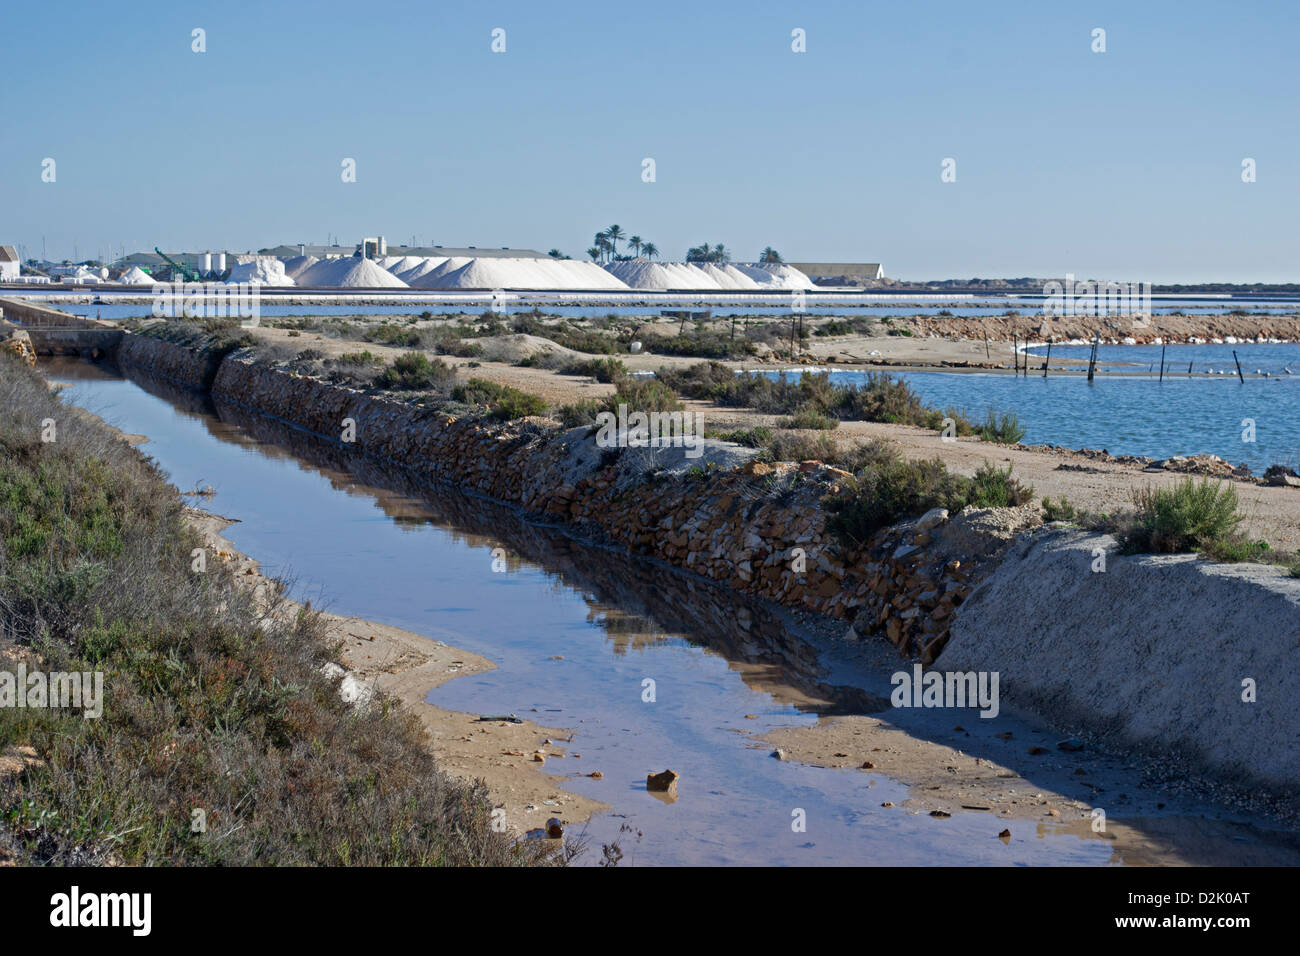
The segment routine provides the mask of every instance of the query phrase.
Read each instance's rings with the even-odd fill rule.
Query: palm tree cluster
[[[730,254],[721,243],[711,247],[707,242],[687,250],[686,261],[691,262],[703,262],[724,264],[730,261]]]
[[[766,246],[761,254],[759,261],[762,263],[783,263],[784,261],[779,252],[770,246]]]
[[[587,250],[587,255],[595,262],[625,261],[642,256],[652,259],[658,256],[659,252],[654,243],[646,242],[639,236],[627,236],[619,225],[615,224],[595,234],[595,244]],[[624,239],[634,251],[634,255],[619,255],[617,248],[617,242]]]

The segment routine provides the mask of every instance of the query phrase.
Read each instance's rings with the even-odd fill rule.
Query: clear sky
[[[27,256],[86,257],[147,249],[232,250],[383,234],[393,243],[529,247],[583,256],[596,231],[612,223],[655,243],[666,260],[701,242],[724,242],[737,260],[752,260],[769,243],[791,261],[882,261],[888,275],[907,279],[1076,275],[1127,281],[1300,281],[1300,69],[1297,64],[1300,6],[1284,2],[955,3],[579,2],[21,3],[0,7],[0,242],[21,243]],[[342,183],[343,159],[356,160],[356,183]],[[941,182],[941,163],[956,159],[956,182]],[[206,30],[206,53],[192,52],[194,28]],[[1256,182],[1241,181],[1244,158],[1256,160]],[[792,52],[793,29],[806,31],[806,53]],[[1092,52],[1094,28],[1105,29],[1106,53]],[[505,53],[492,52],[492,30],[505,29]],[[655,182],[642,182],[642,159],[655,160]],[[55,159],[55,182],[42,182],[44,159]]]

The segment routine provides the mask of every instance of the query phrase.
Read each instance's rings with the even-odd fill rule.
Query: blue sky
[[[552,248],[582,257],[596,230],[613,223],[656,243],[664,258],[681,258],[690,244],[724,242],[736,259],[752,259],[769,243],[791,261],[883,261],[887,274],[905,279],[1073,274],[1130,281],[1296,281],[1300,276],[1300,110],[1296,7],[1282,3],[539,3],[8,3],[0,20],[4,108],[0,115],[0,242],[20,242],[28,256],[81,257],[151,248],[247,250],[267,245],[385,234],[390,242]],[[940,182],[941,161],[956,159],[957,182]],[[206,30],[207,53],[191,52],[191,30]],[[807,53],[791,52],[791,30],[806,30]],[[357,182],[341,182],[343,158],[356,159]],[[1106,29],[1106,53],[1092,53],[1092,30]],[[1257,182],[1241,182],[1245,157],[1257,162]],[[490,51],[496,27],[506,29],[506,53]],[[44,158],[56,160],[56,182],[41,182]],[[656,162],[656,182],[640,179],[645,156]]]

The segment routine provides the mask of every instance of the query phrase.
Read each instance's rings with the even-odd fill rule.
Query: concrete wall
[[[1191,555],[1118,556],[1113,538],[1077,531],[1044,531],[1021,540],[964,604],[936,666],[945,671],[998,671],[1003,700],[1042,715],[1062,729],[1090,732],[1112,743],[1158,753],[1176,753],[1203,771],[1279,789],[1300,786],[1300,580],[1276,566],[1208,563]],[[1243,702],[1244,679],[1257,682],[1257,701]],[[1092,571],[1097,547],[1106,555],[1105,572]]]

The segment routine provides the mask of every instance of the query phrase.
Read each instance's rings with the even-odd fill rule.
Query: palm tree
[[[599,262],[602,255],[602,251],[598,246],[594,246],[586,250],[586,254],[591,258],[593,262]]]
[[[597,245],[608,258],[612,259],[612,252],[613,246],[611,242],[607,237],[608,234],[604,234],[598,240]]]
[[[783,263],[783,259],[779,253],[771,245],[764,248],[759,261],[763,263]]]
[[[647,242],[642,245],[642,250],[647,259],[652,259],[658,256],[659,252],[656,246],[652,242]]]
[[[730,255],[725,249],[724,244],[718,243],[710,255],[710,261],[724,264],[729,261]]]
[[[612,253],[613,255],[617,255],[617,241],[624,238],[625,234],[619,225],[615,224],[607,228],[605,232],[606,237],[610,240]]]
[[[643,243],[640,237],[636,235],[628,237],[628,243],[634,250],[638,257]]]

